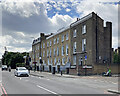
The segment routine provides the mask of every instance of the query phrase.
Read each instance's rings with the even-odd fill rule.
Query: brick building
[[[80,74],[78,75],[87,74],[93,74],[100,73],[104,71],[104,68],[100,67],[101,66],[105,67],[105,68],[109,67],[109,63],[110,65],[112,61],[112,23],[110,22],[106,22],[106,26],[104,28],[104,20],[98,16],[98,15],[93,12],[80,19],[78,19],[67,27],[66,28],[62,28],[57,32],[54,34],[46,35],[43,33],[41,33],[39,38],[33,41],[32,48],[32,54],[33,52],[32,61],[37,64],[35,64],[39,69],[42,68],[42,70],[47,71],[54,72],[52,71],[60,72],[61,70],[66,72],[68,74]],[[40,63],[40,59],[43,61],[41,65]]]

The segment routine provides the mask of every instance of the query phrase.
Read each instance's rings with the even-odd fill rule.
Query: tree
[[[119,54],[115,52],[114,53],[114,63],[120,63],[120,54]]]
[[[20,64],[24,63],[24,59],[23,56],[27,55],[28,57],[29,54],[25,52],[24,53],[14,52],[8,52],[4,54],[2,58],[2,64],[4,65],[11,66],[11,68],[16,68],[16,63],[17,65]]]

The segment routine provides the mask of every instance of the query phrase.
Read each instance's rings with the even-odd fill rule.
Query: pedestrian
[[[9,72],[11,72],[11,66],[9,66]]]

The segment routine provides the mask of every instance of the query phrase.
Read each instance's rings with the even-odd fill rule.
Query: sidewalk
[[[53,74],[48,72],[43,72],[37,71],[33,72],[35,71],[30,71],[30,75],[41,77],[48,76],[46,75],[53,76],[61,77],[72,78],[78,78],[79,76],[72,75],[64,74],[60,75],[62,74],[58,73]]]

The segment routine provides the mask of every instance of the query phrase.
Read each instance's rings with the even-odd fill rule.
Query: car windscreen
[[[25,68],[20,68],[17,70],[28,70]]]

